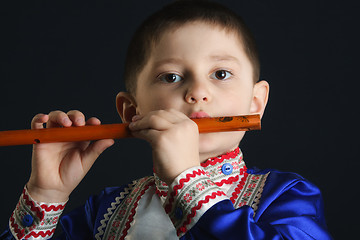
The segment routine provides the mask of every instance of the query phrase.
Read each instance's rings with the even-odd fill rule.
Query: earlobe
[[[261,118],[263,116],[268,99],[269,93],[269,83],[263,80],[255,84],[253,90],[253,97],[250,109],[250,112],[253,114],[260,114]]]
[[[133,96],[129,93],[125,92],[119,92],[116,97],[116,105],[118,113],[119,114],[121,118],[123,123],[128,123],[132,121],[132,117],[137,114],[136,113],[137,109],[137,105],[135,100]]]

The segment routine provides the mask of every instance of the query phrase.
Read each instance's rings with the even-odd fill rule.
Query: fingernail
[[[76,124],[80,125],[84,123],[84,120],[81,118],[76,120]]]
[[[140,119],[140,115],[134,115],[132,118],[132,122],[134,122]]]
[[[71,126],[72,122],[67,118],[64,118],[63,121],[63,123],[67,125],[70,124]]]

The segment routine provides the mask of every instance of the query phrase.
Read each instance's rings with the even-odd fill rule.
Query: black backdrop
[[[355,236],[355,227],[359,224],[357,203],[359,158],[357,121],[358,111],[359,19],[357,15],[359,10],[354,1],[322,1],[250,0],[244,1],[227,0],[222,2],[242,15],[252,29],[257,40],[261,56],[262,70],[261,76],[270,83],[271,89],[269,103],[262,122],[263,130],[258,132],[249,132],[241,144],[248,166],[256,166],[260,168],[275,168],[285,171],[294,171],[314,182],[322,190],[329,230],[336,239],[350,239]],[[22,129],[29,128],[32,117],[39,112],[47,113],[57,109],[64,110],[79,109],[89,116],[97,116],[105,123],[114,123],[120,121],[115,108],[115,95],[124,88],[121,79],[125,52],[131,36],[135,29],[145,17],[169,1],[162,0],[142,1],[102,1],[82,3],[65,3],[61,1],[29,1],[0,4],[1,22],[0,69],[0,104],[1,108],[0,130]],[[72,194],[66,212],[80,205],[91,194],[95,194],[105,187],[119,185],[152,172],[148,143],[134,139],[120,140],[100,157],[84,180]],[[5,229],[9,217],[30,174],[31,146],[0,147],[0,182],[2,191],[0,201],[0,228]]]

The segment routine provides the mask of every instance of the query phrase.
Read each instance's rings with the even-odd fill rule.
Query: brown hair
[[[126,58],[124,76],[125,82],[125,86],[128,92],[135,94],[138,74],[143,68],[150,57],[151,51],[163,33],[170,29],[172,29],[193,21],[200,21],[222,27],[229,31],[233,31],[238,34],[244,49],[253,67],[253,74],[254,82],[259,81],[260,69],[260,65],[255,41],[250,31],[245,24],[242,18],[229,9],[224,6],[214,2],[202,0],[178,0],[166,6],[146,19],[140,26],[135,33],[129,46]]]

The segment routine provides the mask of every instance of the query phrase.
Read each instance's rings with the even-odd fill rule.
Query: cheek
[[[138,104],[138,110],[140,114],[146,114],[152,111],[166,109],[174,108],[177,109],[178,103],[177,104],[177,99],[173,95],[169,96],[168,94],[163,94],[166,92],[158,92],[154,93],[154,92],[151,93],[147,92],[149,93],[142,95],[144,96],[139,97],[137,102]]]
[[[249,91],[243,91],[239,90],[237,91],[235,90],[223,95],[222,100],[223,105],[219,107],[222,109],[226,115],[242,115],[247,114],[250,112],[250,108],[251,104],[252,94],[249,94]]]

